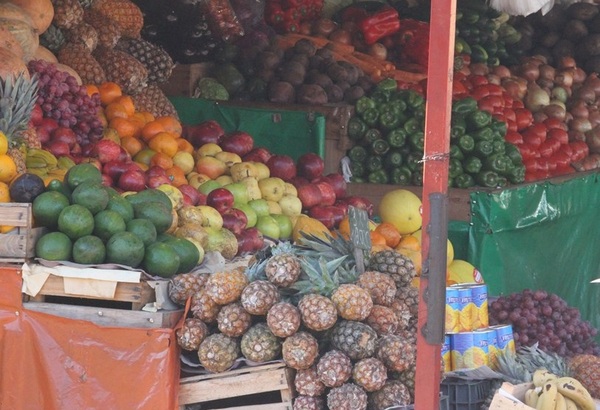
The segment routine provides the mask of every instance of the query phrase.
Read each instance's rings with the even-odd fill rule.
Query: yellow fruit
[[[422,203],[419,197],[415,194],[405,189],[395,189],[385,194],[380,202],[378,210],[382,221],[392,223],[402,235],[410,234],[420,229],[422,224]]]
[[[448,238],[447,243],[447,267],[454,259],[454,249],[452,244],[450,240]],[[419,230],[412,234],[412,236],[416,237],[418,240],[420,245],[421,245],[422,239],[422,232],[423,231]]]
[[[212,143],[208,143],[201,146],[197,149],[196,154],[198,156],[213,156],[218,153],[222,151],[222,149],[218,144]]]
[[[192,154],[184,151],[181,151],[174,155],[173,160],[174,165],[178,166],[183,172],[187,175],[194,170],[195,166],[195,162]]]
[[[314,235],[322,239],[328,241],[326,234],[332,235],[330,231],[324,224],[317,220],[313,218],[303,215],[299,215],[295,222],[292,234],[292,238],[295,243],[302,243],[302,237],[301,232]]]
[[[9,185],[3,182],[0,182],[0,203],[4,203],[12,201],[11,200],[9,192]]]
[[[178,210],[183,206],[183,195],[179,189],[169,184],[163,184],[159,186],[158,185],[157,189],[165,193],[169,198],[172,204],[173,209]]]
[[[12,158],[5,154],[0,155],[0,182],[8,183],[14,179],[17,174],[17,169],[15,164]]]
[[[4,155],[7,153],[8,149],[8,140],[5,134],[4,133],[0,131],[0,155]]]
[[[452,282],[459,283],[482,283],[483,279],[480,273],[475,266],[466,261],[458,259],[454,259],[448,266],[448,280]]]

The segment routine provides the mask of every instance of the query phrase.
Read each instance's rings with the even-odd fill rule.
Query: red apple
[[[64,142],[68,144],[70,149],[77,142],[77,138],[75,133],[72,129],[64,127],[59,127],[55,129],[50,133],[50,141],[57,141]]]
[[[336,198],[335,193],[332,186],[327,182],[323,181],[313,184],[320,190],[321,194],[321,205],[328,206],[335,204]]]
[[[70,154],[70,148],[68,144],[68,143],[61,141],[51,141],[43,147],[45,149],[50,152],[56,157],[68,155]]]
[[[39,122],[38,127],[45,128],[48,132],[50,135],[57,127],[58,129],[59,125],[57,121],[53,119],[49,118],[44,118]]]
[[[88,143],[86,144],[81,144],[82,151],[81,154],[84,157],[90,157],[94,148],[95,144]]]
[[[242,255],[250,253],[254,253],[263,248],[264,244],[264,238],[262,234],[256,227],[252,227],[243,230],[240,234],[236,235],[238,242],[238,255]]]
[[[171,180],[168,176],[164,175],[156,175],[158,176],[150,177],[146,178],[147,182],[147,186],[150,188],[156,188],[163,184],[171,185]]]
[[[368,199],[364,197],[360,196],[350,196],[343,199],[349,206],[353,206],[357,208],[362,209],[367,211],[369,218],[373,215],[374,210],[374,206],[372,202]]]
[[[97,157],[99,161],[103,164],[112,161],[119,160],[121,156],[121,146],[115,142],[111,140],[107,139],[102,139],[95,143],[91,153],[93,157]]]
[[[241,157],[249,153],[253,148],[254,142],[253,137],[249,134],[245,132],[241,131],[235,131],[224,136],[221,140],[219,144],[224,151],[235,153]]]
[[[103,174],[110,176],[113,180],[117,181],[123,173],[128,170],[129,164],[119,161],[110,161],[103,165],[102,170]]]
[[[102,174],[102,185],[110,187],[114,184],[114,179],[107,174]]]
[[[310,180],[309,182],[306,178],[300,176],[296,176],[287,181],[288,182],[295,186],[297,189],[302,186],[310,184]]]
[[[207,205],[212,207],[216,209],[220,214],[224,214],[225,211],[232,208],[234,201],[234,197],[232,193],[228,190],[224,188],[216,188],[210,192],[207,196]]]
[[[297,175],[296,170],[296,165],[292,157],[285,155],[275,154],[270,157],[266,164],[270,171],[270,177],[277,177],[282,179],[287,182]]]
[[[138,192],[144,190],[146,187],[146,179],[144,173],[140,171],[128,170],[122,174],[117,183],[117,186],[124,191],[133,191]]]
[[[238,209],[230,208],[222,214],[223,222],[223,227],[232,231],[235,235],[239,235],[246,228],[248,221],[246,216],[244,212]]]
[[[309,209],[314,206],[320,204],[322,200],[322,196],[321,191],[316,185],[307,184],[297,188],[298,193],[298,197],[302,203],[304,208]]]
[[[84,157],[78,162],[81,163],[90,163],[100,170],[102,173],[103,168],[103,164],[101,164],[97,158],[85,157]]]
[[[242,157],[243,161],[251,161],[260,162],[266,164],[269,159],[273,154],[267,149],[263,147],[256,147]]]
[[[35,128],[37,136],[40,141],[41,145],[48,143],[50,140],[50,132],[45,128],[40,126],[36,126],[36,128]]]
[[[207,195],[201,192],[200,191],[200,196],[196,205],[207,205]]]
[[[196,206],[196,205],[193,201],[187,194],[183,193],[182,194],[182,202],[184,207],[191,206]]]
[[[213,143],[218,144],[225,133],[225,132],[219,123],[213,120],[208,120],[195,125],[183,125],[183,137],[187,139],[195,148],[197,148],[207,143]]]
[[[325,165],[323,159],[318,155],[314,153],[307,153],[302,155],[298,158],[297,165],[298,175],[303,176],[310,180],[312,180],[322,175]]]
[[[150,167],[145,171],[147,177],[151,177],[159,175],[163,175],[166,176],[167,174],[165,169],[159,166],[155,165],[154,165]]]
[[[75,143],[70,149],[71,151],[71,155],[77,155],[81,154],[82,150],[81,146],[79,143]]]
[[[334,219],[334,228],[337,228],[342,220],[343,220],[347,213],[347,209],[343,209],[345,208],[334,205],[328,207],[332,212]]]
[[[348,208],[349,206],[347,202],[346,202],[342,199],[337,199],[335,203],[334,202],[334,206],[342,210],[342,211],[346,216],[348,213]]]
[[[31,113],[30,121],[32,125],[37,126],[40,124],[43,119],[43,111],[41,107],[41,105],[36,103],[33,108],[32,112]]]
[[[195,188],[192,186],[188,184],[183,184],[178,186],[178,188],[182,193],[190,198],[194,206],[200,204],[198,203],[202,194]]]
[[[332,187],[334,191],[337,198],[342,198],[346,196],[347,183],[342,174],[336,173],[331,173],[321,177],[323,179],[329,183]]]
[[[124,162],[131,162],[132,160],[131,155],[121,146],[120,145],[120,150],[118,160]]]
[[[333,229],[335,225],[335,216],[333,211],[330,206],[317,205],[310,208],[308,212],[309,216],[318,220],[324,224],[328,229]]]

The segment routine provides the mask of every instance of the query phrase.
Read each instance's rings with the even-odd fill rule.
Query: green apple
[[[246,227],[248,228],[253,227],[255,226],[257,222],[258,216],[254,209],[248,204],[244,204],[237,204],[233,207],[243,211],[247,218],[247,223]]]
[[[259,187],[260,190],[264,199],[277,202],[281,199],[284,193],[285,186],[285,182],[281,178],[273,177],[268,177],[258,181]]]
[[[260,199],[256,199],[248,201],[248,205],[253,208],[257,215],[257,217],[269,215],[269,206],[266,200],[261,198]]]
[[[254,177],[250,176],[242,179],[239,182],[245,185],[248,193],[248,200],[251,200],[258,199],[262,198],[262,194],[259,187],[258,182],[258,180]]]
[[[281,206],[280,206],[278,202],[267,200],[267,202],[269,209],[269,214],[281,214],[282,212]]]
[[[263,235],[275,240],[279,239],[280,233],[280,228],[278,222],[270,215],[265,215],[263,216],[259,216],[257,220],[256,227]]]
[[[234,198],[234,205],[247,204],[249,200],[248,191],[246,185],[240,182],[235,182],[225,185],[223,188],[227,189],[233,194]]]
[[[282,210],[282,214],[290,216],[297,215],[301,214],[302,208],[302,203],[300,199],[296,196],[290,195],[284,195],[280,201],[278,202]]]
[[[274,214],[270,216],[273,217],[279,226],[280,231],[279,240],[287,240],[291,238],[293,229],[293,225],[291,220],[289,216],[282,214]]]
[[[217,188],[220,188],[221,186],[218,181],[213,180],[209,180],[199,185],[198,190],[202,193],[206,195],[207,195],[213,190]]]

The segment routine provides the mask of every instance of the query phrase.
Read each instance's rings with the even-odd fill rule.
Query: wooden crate
[[[203,410],[223,407],[216,402],[220,400],[235,398],[235,405],[226,409],[245,410],[249,409],[264,410],[292,410],[293,384],[292,371],[282,363],[275,363],[258,366],[241,368],[221,373],[185,377],[180,380],[179,400],[180,410],[186,409],[186,405],[199,404]],[[256,403],[256,399],[251,400],[249,396],[270,392],[278,392],[276,402],[271,398],[269,402]],[[209,402],[213,402],[213,406]]]
[[[0,262],[5,263],[22,263],[35,257],[35,246],[37,239],[43,235],[45,228],[33,228],[32,203],[0,203],[0,221],[3,226],[11,226],[16,228],[8,232],[0,235]]]
[[[168,82],[161,84],[160,87],[167,96],[179,96],[192,97],[197,83],[199,79],[209,76],[214,64],[207,62],[208,63],[186,64],[177,64],[174,68]]]

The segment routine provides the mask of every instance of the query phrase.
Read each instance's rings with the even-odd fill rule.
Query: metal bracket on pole
[[[421,330],[427,342],[431,344],[442,344],[444,340],[445,302],[445,298],[447,263],[447,228],[448,224],[447,209],[448,198],[446,194],[438,193],[432,193],[429,195],[430,207],[430,222],[427,227],[430,239],[428,256],[423,266],[422,275],[426,275],[428,279],[428,286],[424,295],[424,299],[427,305],[427,322]]]

